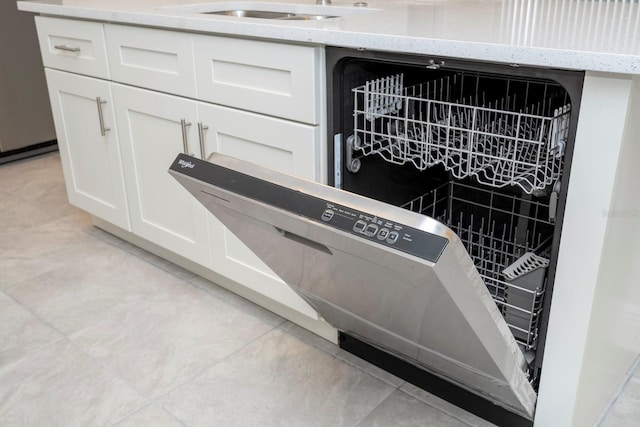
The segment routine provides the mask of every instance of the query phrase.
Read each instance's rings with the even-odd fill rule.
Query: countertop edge
[[[275,24],[271,21],[264,23],[241,19],[233,20],[204,18],[194,15],[182,14],[178,15],[163,11],[119,11],[111,9],[100,9],[17,1],[18,10],[57,17],[93,20],[119,24],[126,24],[213,34],[267,39],[280,41],[417,54],[447,58],[465,59],[548,68],[601,72],[621,74],[640,74],[640,56],[620,54],[536,47],[514,46],[466,41],[403,36],[388,34],[377,34],[318,28],[296,24],[291,25]]]

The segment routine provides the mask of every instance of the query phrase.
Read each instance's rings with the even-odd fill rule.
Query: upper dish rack
[[[411,163],[420,171],[441,163],[456,178],[474,177],[478,182],[496,188],[516,185],[529,195],[558,181],[562,170],[564,150],[568,136],[570,108],[565,91],[556,84],[531,82],[469,74],[457,73],[430,82],[405,87],[403,74],[372,80],[354,89],[354,137],[348,141],[347,168],[354,173],[359,169],[359,161],[351,162],[358,152],[364,155],[378,154],[388,161],[397,164]]]

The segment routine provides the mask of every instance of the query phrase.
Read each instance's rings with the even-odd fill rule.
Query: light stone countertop
[[[352,1],[334,0],[332,6],[316,6],[314,0],[239,1],[184,0],[37,0],[18,2],[18,9],[47,15],[78,18],[182,30],[337,46],[410,53],[547,67],[632,74],[640,74],[640,3],[635,0],[369,0],[367,7],[355,8]],[[241,8],[339,15],[338,18],[310,21],[290,21],[208,15],[200,12]]]

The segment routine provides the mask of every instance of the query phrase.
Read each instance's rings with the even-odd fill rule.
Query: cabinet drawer
[[[43,62],[45,66],[100,78],[109,79],[109,71],[107,59],[103,27],[101,23],[35,16],[35,20]]]
[[[319,67],[320,53],[319,48],[295,45],[288,45],[270,42],[201,35],[193,35],[195,57],[198,98],[219,104],[317,125],[319,119],[318,97],[320,80],[315,74]]]
[[[195,97],[195,76],[193,58],[193,52],[190,34],[171,31],[116,25],[106,25],[107,48],[111,69],[112,79],[115,81],[165,92],[190,97]]]

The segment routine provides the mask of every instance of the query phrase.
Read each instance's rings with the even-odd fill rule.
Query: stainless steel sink
[[[338,5],[316,5],[313,0],[305,0],[306,3],[288,3],[281,0],[277,2],[248,0],[234,0],[230,1],[219,1],[208,3],[204,3],[174,6],[164,6],[155,9],[172,15],[176,13],[215,18],[223,17],[248,18],[276,21],[293,21],[302,22],[330,20],[342,17],[377,12],[381,10],[367,7],[362,7]]]
[[[325,19],[336,18],[337,16],[315,14],[295,13],[271,11],[259,10],[224,10],[222,11],[200,12],[204,14],[228,16],[241,17],[265,19],[282,20],[321,20]]]

